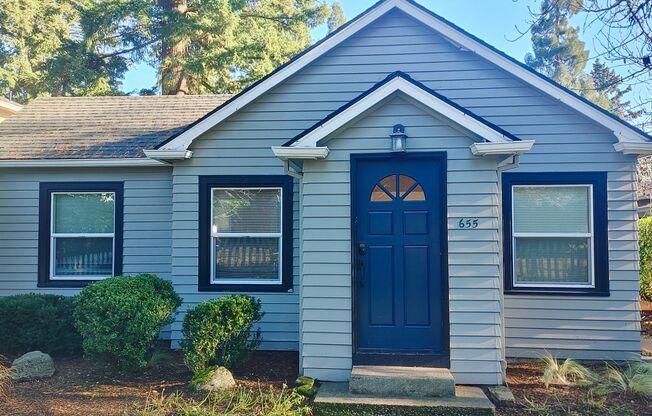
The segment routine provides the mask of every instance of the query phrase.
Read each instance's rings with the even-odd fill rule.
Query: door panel
[[[401,364],[400,356],[410,356],[410,362],[418,364],[421,356],[425,364],[434,362],[433,357],[446,357],[448,349],[448,333],[446,265],[441,262],[445,257],[445,154],[421,154],[357,156],[352,161],[352,186],[354,247],[355,347],[354,362],[363,363],[371,357],[374,363]]]

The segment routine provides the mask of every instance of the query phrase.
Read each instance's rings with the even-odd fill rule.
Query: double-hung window
[[[604,295],[608,293],[607,237],[606,175],[602,173],[570,173],[504,174],[503,180],[505,231],[506,292],[543,292]]]
[[[283,176],[246,176],[238,177],[227,176],[223,177],[201,177],[200,182],[200,290],[241,290],[260,291],[287,290],[291,280],[291,225],[292,185],[291,178]]]
[[[42,286],[74,286],[113,276],[121,272],[122,222],[122,183],[41,183],[40,225],[39,282]]]

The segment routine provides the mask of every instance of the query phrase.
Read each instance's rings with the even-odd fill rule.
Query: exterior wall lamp
[[[401,124],[396,124],[393,128],[393,133],[390,135],[392,143],[392,152],[406,152],[406,142],[407,136],[405,133],[405,127]]]

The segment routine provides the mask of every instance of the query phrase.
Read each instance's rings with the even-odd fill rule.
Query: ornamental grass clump
[[[119,368],[146,367],[163,326],[173,321],[173,314],[181,304],[181,299],[174,290],[170,282],[150,274],[141,274],[136,276],[118,276],[96,282],[83,289],[75,302],[75,323],[81,334],[84,352],[87,356],[105,361]]]
[[[263,317],[260,301],[249,296],[241,295],[231,295],[203,302],[187,312],[183,324],[184,341],[182,343],[184,362],[195,374],[213,366],[221,366],[232,369],[243,363],[254,349],[258,347],[261,341],[260,329],[252,331],[253,325]]]
[[[611,391],[616,392],[630,393],[643,396],[652,397],[652,363],[646,362],[630,363],[622,367],[608,365],[604,373],[604,378],[600,381],[605,387]]]
[[[580,382],[584,382],[588,383],[595,378],[595,375],[586,367],[571,359],[566,359],[562,364],[553,356],[549,354],[546,354],[539,359],[543,365],[543,378],[546,389],[552,384],[571,385]]]

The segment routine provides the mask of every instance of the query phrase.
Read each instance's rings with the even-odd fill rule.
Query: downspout
[[[288,175],[300,181],[303,176],[302,166],[290,159],[285,159],[283,164],[284,168],[284,174]]]
[[[520,159],[520,154],[511,154],[498,163],[497,167],[498,181],[498,189],[499,207],[500,205],[498,220],[499,248],[499,287],[500,305],[501,311],[500,315],[501,323],[501,364],[503,383],[506,384],[506,371],[507,367],[506,352],[506,338],[505,315],[504,277],[505,276],[504,263],[504,249],[503,210],[505,207],[502,204],[503,197],[502,180],[502,173],[519,167]]]

